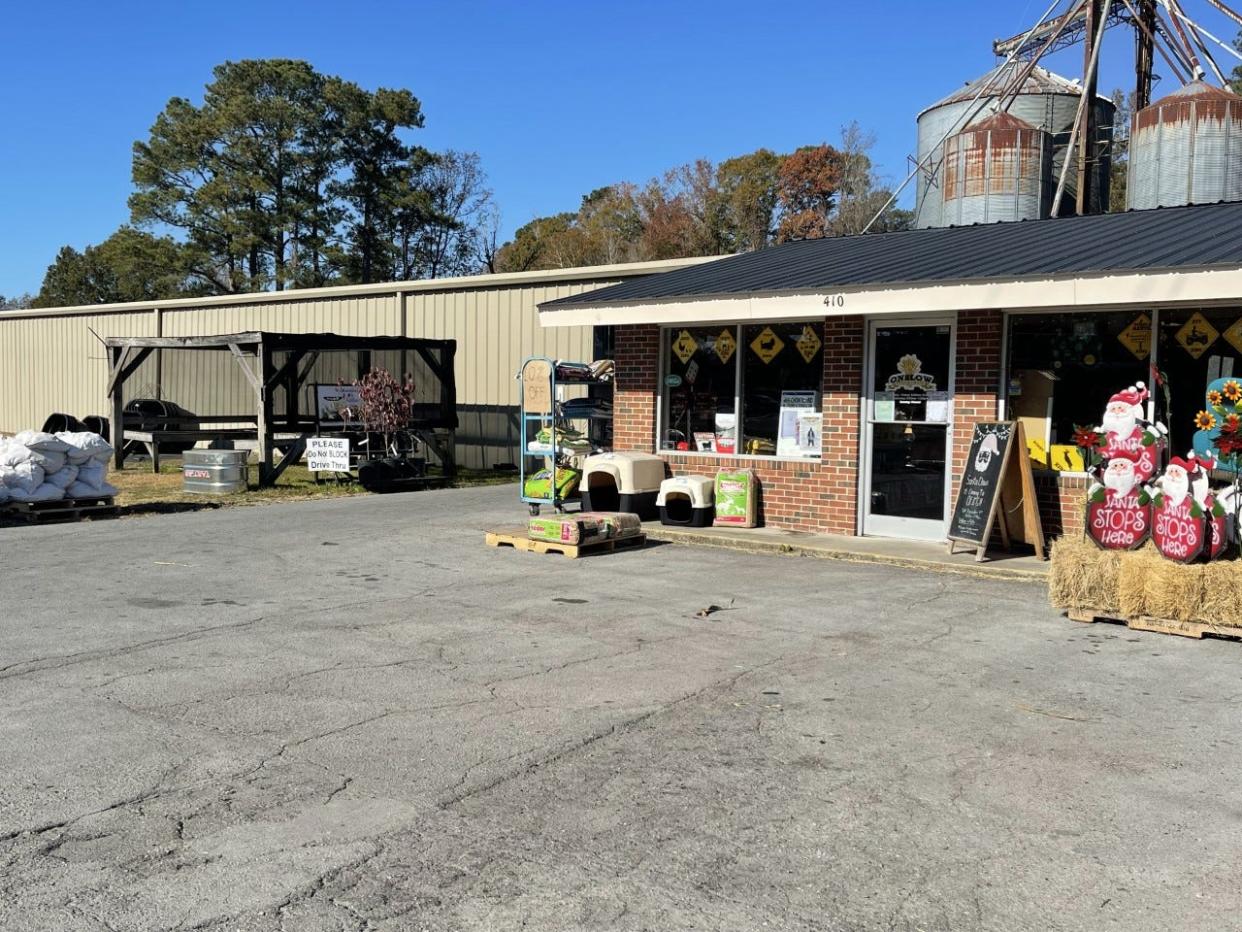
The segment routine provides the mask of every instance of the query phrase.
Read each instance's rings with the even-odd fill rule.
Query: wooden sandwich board
[[[1046,559],[1044,538],[1023,425],[1015,421],[985,421],[975,423],[971,444],[964,464],[948,532],[950,555],[959,546],[975,549],[977,562],[983,561],[994,528],[998,529],[1005,547],[1010,550],[1015,540],[1033,545],[1038,559]]]

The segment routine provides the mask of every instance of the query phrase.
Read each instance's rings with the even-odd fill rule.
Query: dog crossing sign
[[[750,347],[763,363],[768,364],[781,352],[785,344],[777,334],[769,327],[765,327],[763,331],[750,343]]]

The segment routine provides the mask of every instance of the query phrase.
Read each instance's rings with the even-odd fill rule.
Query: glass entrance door
[[[954,319],[923,319],[874,321],[870,324],[866,409],[865,454],[863,474],[863,530],[864,534],[943,541],[947,528],[950,477],[948,467],[952,427],[954,360]]]

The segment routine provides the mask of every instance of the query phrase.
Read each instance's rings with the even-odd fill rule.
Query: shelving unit
[[[578,497],[562,498],[558,491],[556,477],[557,465],[570,465],[573,460],[603,448],[603,437],[596,432],[595,425],[611,421],[612,415],[564,413],[563,409],[565,388],[611,385],[611,378],[558,378],[557,360],[537,356],[524,359],[519,375],[522,386],[519,483],[520,500],[527,504],[532,515],[538,515],[542,506],[549,506],[562,513],[566,503]],[[561,444],[558,431],[575,421],[587,423],[585,435],[591,446],[591,451],[568,449]],[[550,472],[549,494],[545,497],[528,496],[525,489],[527,477],[545,468]],[[543,428],[550,428],[550,444],[534,451],[530,449],[531,443]],[[532,471],[528,468],[532,462],[539,462],[541,467]]]

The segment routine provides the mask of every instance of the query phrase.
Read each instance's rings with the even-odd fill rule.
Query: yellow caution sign
[[[1151,319],[1145,312],[1136,317],[1118,336],[1118,340],[1138,359],[1143,360],[1149,358],[1151,346]]]
[[[1197,312],[1176,332],[1175,339],[1194,359],[1198,359],[1218,338],[1219,334],[1201,313]]]
[[[696,339],[686,330],[682,330],[674,342],[672,348],[674,353],[683,365],[687,364],[698,348]]]
[[[1223,334],[1224,339],[1240,353],[1242,353],[1242,317],[1239,320],[1234,322]]]
[[[727,364],[734,354],[736,350],[737,345],[731,329],[726,328],[717,336],[714,346],[714,350],[720,359],[722,363]]]
[[[768,364],[781,352],[785,344],[775,332],[769,327],[765,327],[763,331],[750,343],[750,348],[763,363]]]
[[[810,363],[822,345],[822,342],[814,330],[810,325],[805,325],[800,338],[796,341],[795,346],[806,362]]]

